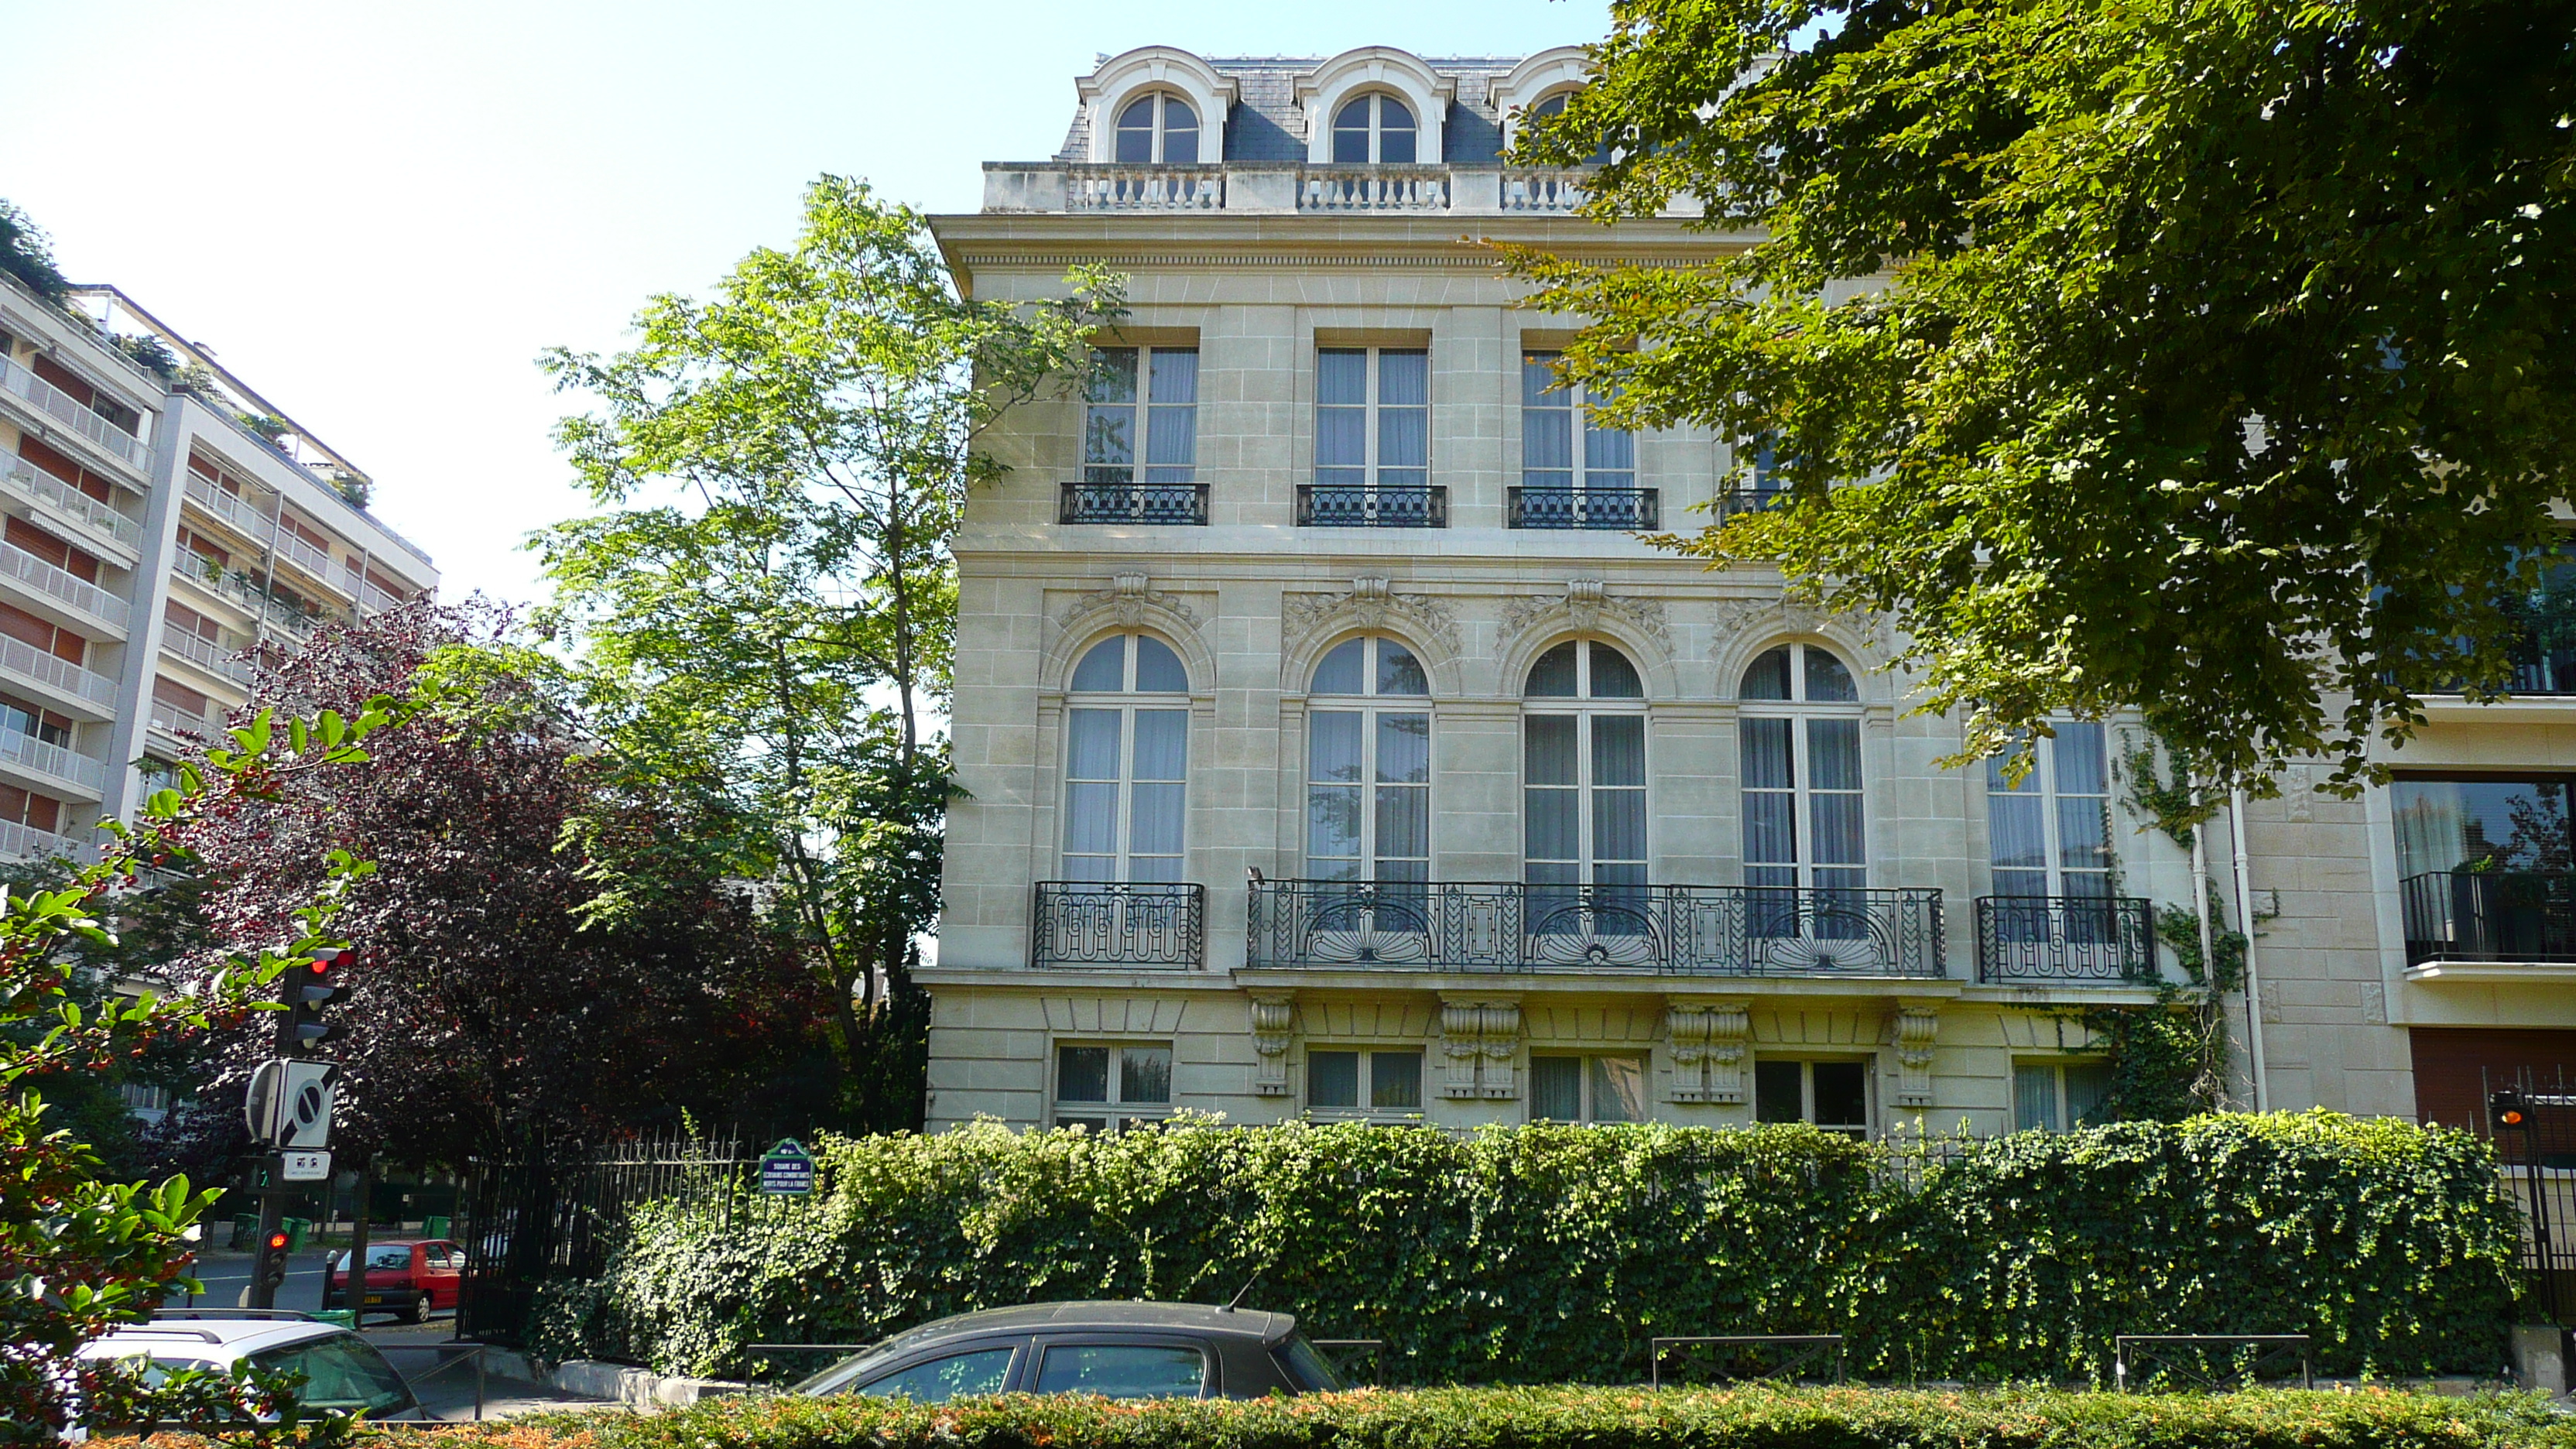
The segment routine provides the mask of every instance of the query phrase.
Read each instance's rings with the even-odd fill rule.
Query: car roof
[[[330,1323],[271,1318],[188,1317],[157,1319],[149,1323],[119,1325],[83,1348],[84,1357],[111,1357],[167,1351],[169,1357],[216,1358],[242,1356],[303,1341],[340,1335],[349,1331]]]
[[[1296,1321],[1292,1315],[1190,1303],[1119,1301],[1071,1301],[989,1309],[945,1318],[904,1331],[880,1344],[873,1352],[905,1351],[943,1341],[983,1335],[1038,1331],[1061,1332],[1136,1330],[1166,1330],[1251,1339],[1267,1345],[1282,1342],[1294,1332]]]

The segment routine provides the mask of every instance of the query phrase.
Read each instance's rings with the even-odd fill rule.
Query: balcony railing
[[[1167,212],[1223,210],[1225,203],[1225,172],[1223,166],[1182,166],[1097,164],[1067,166],[1066,209],[1070,212]]]
[[[1371,165],[1317,167],[1302,171],[1296,205],[1300,212],[1353,213],[1446,213],[1451,207],[1449,167],[1438,165]]]
[[[0,462],[0,477],[15,492],[90,530],[129,548],[139,547],[140,525],[135,519],[90,496],[22,458],[10,458]]]
[[[1791,490],[1782,484],[1729,490],[1720,496],[1718,513],[1722,520],[1742,514],[1764,511],[1784,505],[1791,496]]]
[[[1044,882],[1036,884],[1030,959],[1035,967],[1101,966],[1166,969],[1195,969],[1204,962],[1205,889],[1202,885],[1174,883]]]
[[[278,553],[325,587],[345,596],[354,597],[356,591],[353,582],[342,578],[334,569],[332,557],[329,552],[292,533],[282,530],[276,535],[275,544]]]
[[[93,791],[104,792],[106,777],[105,761],[81,755],[13,728],[0,728],[0,756],[36,772],[85,787]]]
[[[2424,873],[2404,878],[2399,887],[2409,966],[2431,962],[2576,965],[2576,872],[2453,871]]]
[[[246,536],[265,542],[273,530],[273,517],[259,509],[249,500],[207,483],[191,472],[185,486],[185,497],[205,510],[231,524]]]
[[[244,684],[250,683],[256,674],[251,665],[235,656],[240,652],[226,644],[166,628],[161,640],[161,649],[217,675]]]
[[[357,585],[358,596],[369,614],[387,612],[404,607],[409,601],[362,579]]]
[[[173,704],[156,699],[150,703],[148,717],[151,727],[172,735],[191,734],[210,741],[224,741],[230,736],[220,721]]]
[[[1500,179],[1500,203],[1502,211],[1511,214],[1565,215],[1574,212],[1584,201],[1589,170],[1516,170],[1505,170]]]
[[[1653,488],[1593,488],[1577,489],[1512,486],[1507,489],[1507,528],[1542,530],[1651,530],[1660,526],[1660,490]]]
[[[1441,528],[1449,527],[1448,491],[1445,485],[1410,487],[1376,487],[1322,484],[1297,485],[1295,497],[1296,526],[1337,527]]]
[[[2151,983],[2158,977],[2150,902],[2137,898],[2005,896],[1980,898],[1976,903],[1979,980],[1990,984]]]
[[[50,597],[70,609],[123,630],[131,614],[126,601],[13,544],[0,542],[0,572]]]
[[[68,427],[104,452],[138,469],[149,471],[150,451],[141,440],[15,362],[0,357],[0,388],[23,399],[41,412]]]
[[[1136,524],[1205,525],[1209,522],[1209,489],[1207,484],[1148,484],[1069,482],[1062,485],[1059,520],[1060,524]]]
[[[14,822],[0,822],[0,855],[33,860],[62,858],[82,863],[93,861],[98,857],[98,846]]]
[[[1076,162],[986,163],[983,210],[989,213],[1105,214],[1166,214],[1185,211],[1262,215],[1394,215],[1559,217],[1571,215],[1583,204],[1595,167],[1531,168],[1472,164],[1312,163],[1300,160],[1236,161],[1204,165]],[[1697,199],[1685,194],[1672,197],[1661,214],[1678,218],[1702,214]]]
[[[1610,972],[1724,976],[1941,978],[1945,973],[1941,891],[1934,889],[1825,889],[1662,885],[1602,886],[1289,880],[1250,885],[1247,965],[1258,968],[1378,969],[1449,973]]]
[[[31,679],[71,695],[100,704],[112,703],[115,693],[115,680],[38,650],[16,638],[0,636],[0,670]]]

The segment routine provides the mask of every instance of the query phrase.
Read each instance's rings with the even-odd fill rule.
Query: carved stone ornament
[[[1903,1107],[1930,1107],[1933,1102],[1932,1070],[1939,1019],[1938,1003],[1904,1002],[1899,1003],[1893,1024],[1893,1042],[1900,1069],[1896,1103]]]
[[[1652,639],[1660,647],[1669,652],[1672,642],[1666,609],[1661,600],[1610,597],[1603,582],[1594,578],[1569,580],[1562,596],[1543,595],[1514,597],[1505,603],[1502,623],[1504,640],[1514,640],[1538,628],[1563,624],[1581,633],[1599,630],[1605,621],[1615,620]]]
[[[1443,1054],[1446,1059],[1446,1072],[1440,1095],[1452,1099],[1512,1099],[1519,1094],[1513,1064],[1521,1034],[1521,1014],[1517,1001],[1480,998],[1444,998],[1441,1017]]]
[[[1289,1094],[1287,1075],[1287,1054],[1293,1032],[1295,1012],[1293,994],[1260,993],[1251,997],[1251,1027],[1258,1063],[1254,1087],[1257,1096],[1285,1096]]]
[[[1282,638],[1289,652],[1320,634],[1350,628],[1373,630],[1398,622],[1453,656],[1461,651],[1461,639],[1454,614],[1445,602],[1432,596],[1396,592],[1384,576],[1356,577],[1349,592],[1319,593],[1289,593],[1282,598]]]
[[[1739,1103],[1743,1101],[1742,1065],[1749,1035],[1749,1012],[1744,1002],[1689,1002],[1668,1005],[1667,1026],[1672,1064],[1670,1100],[1678,1103]]]
[[[1122,628],[1133,629],[1156,617],[1175,622],[1194,633],[1202,627],[1199,617],[1180,596],[1152,588],[1144,573],[1124,573],[1114,576],[1111,588],[1084,593],[1072,600],[1058,617],[1059,626],[1069,632],[1102,615]]]
[[[1807,601],[1785,597],[1773,599],[1728,598],[1712,604],[1713,623],[1712,656],[1721,659],[1731,654],[1745,634],[1778,635],[1811,635],[1819,633],[1828,619],[1837,619],[1843,628],[1858,635],[1863,643],[1882,656],[1894,650],[1893,618],[1883,613],[1871,612],[1836,616]]]

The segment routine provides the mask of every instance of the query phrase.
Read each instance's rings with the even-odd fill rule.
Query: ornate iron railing
[[[1446,528],[1449,524],[1448,491],[1445,485],[1391,487],[1308,484],[1296,486],[1295,526],[1414,528]]]
[[[1061,487],[1059,522],[1063,524],[1151,524],[1206,525],[1209,521],[1207,484],[1157,484],[1066,482]]]
[[[1452,972],[1614,971],[1685,975],[1906,977],[1945,976],[1942,895],[1938,889],[1813,889],[1682,885],[1562,886],[1495,883],[1287,880],[1250,885],[1247,964],[1255,968],[1344,968]]]
[[[2576,965],[2576,872],[2453,871],[2424,873],[2405,878],[2399,885],[2408,963],[2492,961]]]
[[[1660,526],[1660,494],[1656,488],[1546,488],[1517,485],[1507,488],[1507,527],[1518,529],[1596,529],[1629,531],[1650,530]]]
[[[1205,888],[1187,883],[1041,882],[1036,885],[1031,937],[1031,962],[1035,968],[1096,965],[1177,969],[1197,969],[1204,961]]]
[[[2151,904],[2140,898],[2037,896],[1989,896],[1976,901],[1979,980],[1996,984],[2091,982],[2113,984],[2154,981],[2157,975]]]
[[[1727,490],[1719,498],[1719,513],[1721,520],[1742,514],[1763,511],[1784,505],[1792,495],[1789,488],[1774,481],[1769,483]]]

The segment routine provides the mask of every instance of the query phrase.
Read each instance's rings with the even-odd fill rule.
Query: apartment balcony
[[[101,622],[121,634],[127,627],[131,611],[126,601],[13,544],[0,542],[0,574],[41,594],[84,619]]]
[[[1508,486],[1506,526],[1514,529],[1644,531],[1660,527],[1660,491],[1655,488],[1545,488],[1526,486]]]
[[[0,760],[52,780],[71,784],[95,796],[103,794],[106,787],[107,769],[105,761],[82,755],[15,729],[0,728]]]
[[[246,685],[255,678],[255,670],[248,662],[237,657],[239,651],[221,643],[207,640],[197,635],[165,629],[161,639],[162,652],[184,660],[215,676]]]
[[[112,709],[116,690],[115,680],[36,649],[13,637],[0,636],[0,676],[12,676],[37,683],[100,709]]]
[[[1560,886],[1490,883],[1289,880],[1250,885],[1247,966],[1256,969],[1386,970],[1425,973],[1496,974],[1555,972],[1751,977],[1940,979],[1946,975],[1941,895],[1938,889],[1779,888],[1669,885]]]
[[[228,730],[220,719],[207,716],[155,698],[150,704],[147,717],[150,727],[174,738],[186,735],[209,741],[223,741],[229,737]]]
[[[407,606],[409,600],[385,590],[361,578],[356,584],[357,596],[365,612],[369,614],[384,613]]]
[[[1449,503],[1447,486],[1388,487],[1306,484],[1295,487],[1295,526],[1309,527],[1445,528],[1449,526]]]
[[[140,548],[140,521],[84,493],[23,458],[0,459],[0,486],[45,510],[49,517],[69,522],[88,535],[107,541],[129,555]]]
[[[2576,872],[2462,871],[2420,873],[2400,881],[2401,907],[2408,965],[2515,965],[2576,966]]]
[[[345,598],[357,597],[357,580],[345,576],[345,571],[336,569],[331,553],[281,528],[274,540],[276,556],[291,565],[319,586]]]
[[[1205,484],[1151,484],[1068,482],[1061,485],[1059,524],[1088,524],[1171,525],[1206,526],[1209,521],[1209,486]]]
[[[185,485],[185,498],[214,517],[223,521],[245,538],[265,546],[274,530],[273,516],[257,507],[252,501],[209,484],[190,472]]]
[[[1990,984],[2045,987],[2072,984],[2152,986],[2158,977],[2152,906],[2141,898],[2007,896],[1981,898],[1976,902],[1979,981]]]
[[[65,859],[78,863],[90,863],[100,858],[97,845],[13,822],[0,822],[0,855],[25,860]]]
[[[1038,968],[1101,967],[1124,969],[1197,969],[1204,963],[1205,887],[1194,883],[1040,882],[1035,887],[1031,937],[1031,965]]]
[[[1090,215],[1224,214],[1283,215],[1569,216],[1582,206],[1591,169],[1418,164],[1320,164],[1293,162],[1233,162],[1214,166],[1119,163],[987,163],[985,212]],[[1686,200],[1666,214],[1689,216]]]
[[[124,430],[12,360],[0,358],[0,392],[15,397],[36,413],[71,430],[97,450],[138,471],[149,473],[151,458],[149,447],[133,434]]]

